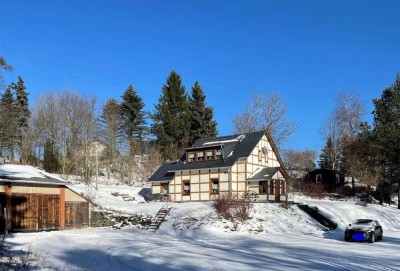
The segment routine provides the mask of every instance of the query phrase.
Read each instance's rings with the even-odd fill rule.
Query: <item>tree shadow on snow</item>
[[[65,263],[58,266],[61,270],[80,271],[119,271],[136,270],[140,271],[149,270],[161,270],[165,271],[184,270],[202,270],[193,267],[192,265],[187,266],[185,265],[179,265],[179,268],[169,266],[158,259],[156,254],[152,257],[146,257],[146,255],[142,255],[141,249],[133,248],[131,250],[137,250],[137,256],[130,254],[119,253],[114,249],[87,249],[71,250],[67,251],[58,259]],[[173,252],[170,257],[174,257]]]

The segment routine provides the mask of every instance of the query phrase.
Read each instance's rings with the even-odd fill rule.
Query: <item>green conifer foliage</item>
[[[197,140],[203,138],[213,137],[217,135],[217,124],[213,118],[213,107],[207,107],[205,102],[206,96],[200,84],[196,81],[192,88],[191,97],[189,97],[190,119],[190,145],[194,143]]]
[[[333,168],[334,161],[333,160],[334,158],[332,154],[333,152],[333,143],[331,138],[328,138],[326,143],[319,157],[319,161],[318,162],[319,168],[323,169],[327,169],[332,170]]]
[[[129,85],[122,97],[121,109],[122,121],[123,122],[121,128],[129,143],[129,150],[131,156],[135,155],[136,147],[135,141],[136,142],[142,143],[144,135],[146,131],[146,122],[145,118],[146,114],[144,110],[145,105],[143,99],[137,93],[133,86]]]
[[[1,108],[0,139],[2,155],[6,156],[12,160],[14,159],[14,145],[16,134],[15,110],[14,105],[15,100],[10,86],[6,88],[6,89],[3,95],[1,95],[1,103],[0,110]]]
[[[157,136],[157,140],[164,158],[175,159],[179,157],[187,146],[190,139],[189,134],[190,122],[189,105],[184,86],[182,84],[180,76],[175,71],[171,71],[166,83],[162,88],[162,94],[159,99],[158,103],[155,107],[155,112],[152,116],[153,121],[152,130],[153,134]]]
[[[28,128],[29,124],[29,119],[31,115],[29,108],[28,98],[28,94],[26,90],[25,84],[20,75],[17,83],[12,83],[11,86],[15,92],[16,98],[14,103],[15,111],[14,109],[15,115],[15,119],[17,130],[16,134],[17,134],[16,141],[21,150],[22,144],[22,140]]]
[[[400,74],[397,74],[396,79],[392,86],[384,90],[381,96],[381,98],[373,100],[375,108],[374,113],[374,123],[377,136],[376,137],[379,147],[379,152],[382,158],[382,163],[383,181],[387,181],[393,184],[397,183],[398,194],[400,195]],[[400,210],[400,200],[398,207]]]

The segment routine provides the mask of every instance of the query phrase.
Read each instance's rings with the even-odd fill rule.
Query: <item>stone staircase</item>
[[[166,216],[170,214],[169,213],[172,207],[168,207],[168,201],[167,203],[163,205],[157,213],[155,217],[152,219],[151,223],[147,226],[146,230],[152,230],[155,232],[158,230],[161,225],[163,221],[165,221]]]

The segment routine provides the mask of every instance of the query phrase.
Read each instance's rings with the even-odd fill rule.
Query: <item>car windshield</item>
[[[352,224],[357,225],[372,225],[373,220],[357,220]]]

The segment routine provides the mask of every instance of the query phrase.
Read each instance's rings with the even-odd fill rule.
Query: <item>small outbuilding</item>
[[[59,230],[81,228],[89,227],[91,204],[84,198],[72,190],[68,185],[71,184],[64,180],[46,172],[30,166],[9,164],[0,164],[0,213],[6,225],[8,231],[34,231]]]
[[[306,174],[306,175],[303,180],[305,183],[314,184],[322,187],[324,191],[329,192],[335,192],[336,189],[340,187],[344,187],[345,183],[345,175],[334,170],[324,169],[316,169]]]

